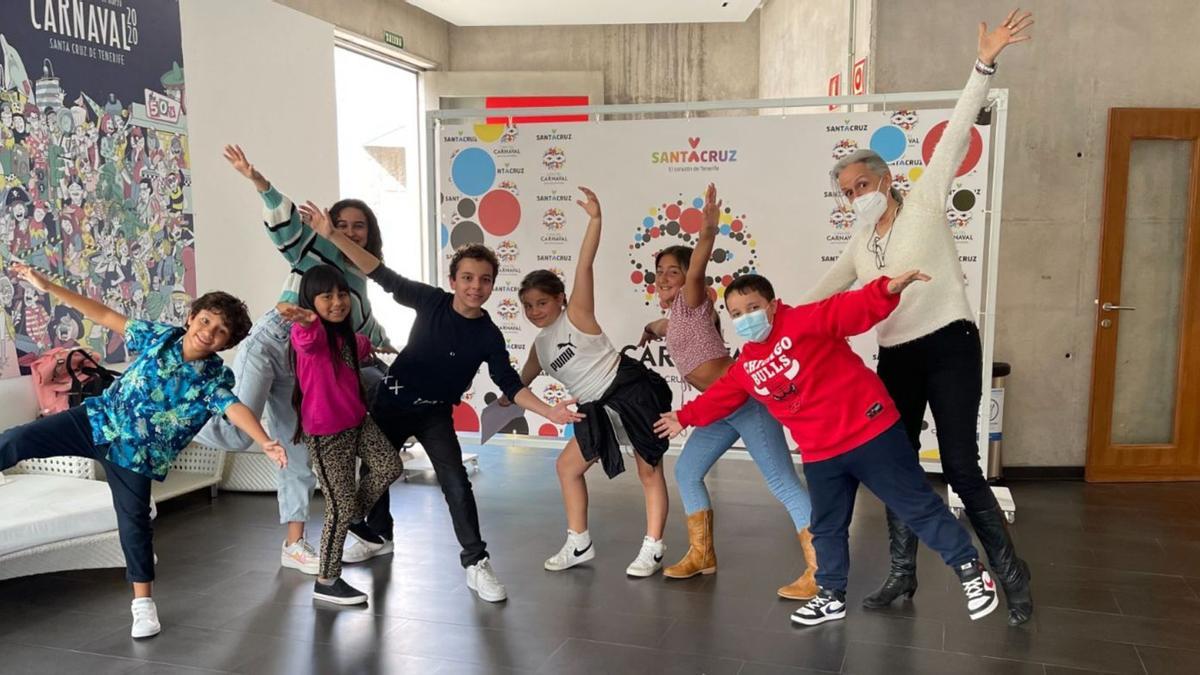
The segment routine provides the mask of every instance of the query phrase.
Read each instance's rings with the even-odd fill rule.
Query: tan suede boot
[[[777,594],[784,598],[798,600],[806,600],[815,597],[819,590],[814,576],[817,569],[817,560],[815,550],[812,544],[812,535],[807,527],[798,533],[806,566],[805,572],[791,584],[778,589]]]
[[[713,574],[716,570],[717,562],[713,545],[713,510],[707,509],[689,515],[687,519],[689,542],[689,548],[685,556],[678,563],[662,570],[665,577],[678,579],[689,578],[699,574]]]

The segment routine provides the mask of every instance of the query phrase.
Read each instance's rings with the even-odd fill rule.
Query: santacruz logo
[[[856,214],[848,204],[835,207],[831,212],[830,217],[830,224],[837,230],[848,230],[853,228],[856,220]]]
[[[514,293],[514,294],[519,292],[519,286],[512,284],[494,284],[493,289],[493,293],[505,292]]]
[[[555,141],[572,140],[573,136],[571,133],[565,132],[558,132],[554,128],[548,133],[544,133],[535,135],[536,140],[541,141]]]
[[[504,321],[512,321],[516,319],[520,312],[520,308],[517,302],[510,298],[505,298],[498,304],[496,312]]]
[[[651,164],[694,164],[701,163],[708,164],[737,162],[738,149],[698,149],[700,137],[688,137],[688,142],[690,149],[651,152]]]
[[[555,147],[549,147],[543,154],[542,164],[545,168],[551,170],[561,170],[565,165],[565,152],[561,148]]]
[[[519,249],[516,243],[511,240],[504,240],[499,243],[495,250],[496,256],[501,262],[508,263],[515,262],[519,253]]]
[[[541,202],[569,202],[574,200],[574,196],[567,194],[560,195],[560,194],[553,193],[549,195],[542,194],[536,196],[536,201]]]
[[[573,256],[566,254],[559,254],[555,252],[550,254],[538,254],[536,258],[538,262],[545,262],[549,261],[560,262],[571,262]]]
[[[512,167],[506,164],[504,166],[497,168],[496,173],[500,175],[520,175],[525,173],[525,169],[520,167]]]
[[[851,139],[842,139],[833,147],[832,156],[835,159],[841,159],[849,155],[858,150],[858,145],[856,141]]]
[[[869,126],[864,124],[851,124],[847,121],[846,123],[835,125],[826,125],[826,133],[864,132],[869,130]]]
[[[890,118],[891,123],[907,131],[912,130],[917,124],[919,120],[917,111],[913,110],[898,110],[893,112]]]
[[[961,230],[967,227],[970,223],[972,219],[972,214],[968,211],[961,211],[952,207],[946,210],[947,220],[952,228]]]
[[[549,405],[554,405],[568,398],[567,390],[560,383],[548,383],[542,390],[542,397]]]
[[[561,209],[555,208],[550,208],[543,215],[542,223],[545,228],[550,231],[557,231],[562,230],[565,225],[565,214]]]
[[[456,131],[453,133],[444,135],[442,140],[446,143],[473,143],[477,140],[475,136],[462,131]]]

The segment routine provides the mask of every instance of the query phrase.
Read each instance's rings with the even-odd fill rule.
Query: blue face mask
[[[766,315],[766,311],[760,309],[735,318],[732,323],[738,335],[753,342],[761,342],[771,333],[771,324]]]

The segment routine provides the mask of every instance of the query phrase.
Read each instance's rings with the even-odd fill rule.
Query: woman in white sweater
[[[975,427],[982,390],[982,353],[979,335],[965,291],[957,249],[946,216],[947,193],[967,150],[974,120],[985,102],[996,58],[1006,46],[1030,39],[1023,31],[1032,25],[1031,14],[1014,11],[993,32],[979,24],[978,60],[927,167],[906,198],[893,187],[890,168],[874,151],[860,150],[838,161],[831,173],[840,190],[856,211],[857,229],[837,261],[805,299],[814,302],[846,289],[856,282],[919,268],[933,279],[904,295],[897,310],[876,326],[879,349],[878,372],[899,409],[915,450],[918,446],[926,404],[935,418],[943,475],[963,501],[968,516],[1004,588],[1011,626],[1026,622],[1033,612],[1028,566],[1016,554],[997,503],[980,469]],[[866,607],[880,608],[907,594],[910,599],[916,590],[916,535],[889,511],[888,518],[892,562],[890,574],[880,589],[863,600]]]

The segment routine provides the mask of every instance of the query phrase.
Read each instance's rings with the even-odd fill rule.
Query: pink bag
[[[78,388],[94,378],[93,369],[83,367],[86,363],[98,364],[100,356],[93,351],[74,347],[59,347],[44,352],[31,363],[31,374],[39,409],[40,416],[45,416],[64,411],[81,400],[78,395]]]

